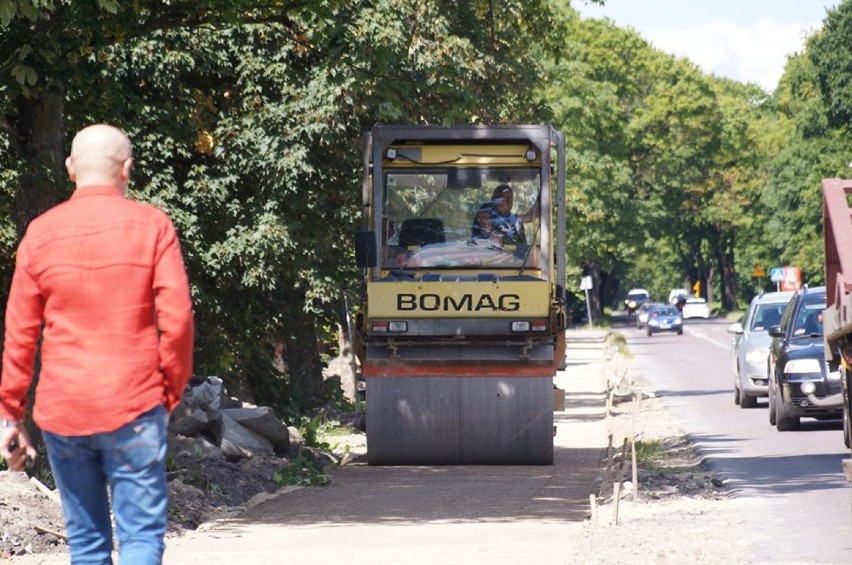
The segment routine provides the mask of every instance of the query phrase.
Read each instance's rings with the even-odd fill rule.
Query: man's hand
[[[22,471],[26,468],[30,467],[37,456],[37,452],[30,440],[28,434],[22,424],[0,428],[0,454],[7,463],[9,470],[14,471]]]

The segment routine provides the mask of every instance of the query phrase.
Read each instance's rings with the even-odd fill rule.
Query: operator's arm
[[[194,328],[189,285],[176,233],[170,220],[164,216],[158,251],[158,258],[154,269],[153,288],[158,327],[160,332],[159,343],[159,358],[165,382],[165,394],[166,408],[171,412],[180,402],[186,386],[192,374],[192,363]]]
[[[528,212],[519,216],[522,222],[528,223],[534,220],[540,213],[540,202],[541,198],[539,194],[536,200]]]

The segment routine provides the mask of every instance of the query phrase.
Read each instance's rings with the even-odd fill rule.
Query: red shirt
[[[70,199],[33,220],[19,246],[5,317],[5,340],[0,381],[0,419],[21,420],[25,407],[25,396],[32,380],[34,357],[41,332],[41,369],[35,397],[34,420],[42,430],[73,437],[114,430],[161,403],[170,411],[179,403],[192,371],[193,322],[188,282],[175,230],[168,216],[158,208],[124,198],[115,186],[78,187]]]

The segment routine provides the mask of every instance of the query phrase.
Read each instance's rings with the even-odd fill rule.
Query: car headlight
[[[767,358],[768,354],[767,351],[759,350],[751,350],[747,352],[745,357],[747,362],[754,365],[762,365],[766,363]]]
[[[796,373],[800,374],[815,373],[821,373],[821,365],[819,361],[815,359],[798,359],[794,360],[791,360],[786,363],[784,367],[784,373],[788,374],[792,374]]]
[[[648,322],[649,325],[653,326],[657,326],[659,325],[659,321],[656,319],[649,319]]]
[[[675,325],[681,325],[683,321],[681,318],[676,318],[673,323]]]
[[[631,308],[635,308],[636,306],[636,302],[631,300],[631,301],[628,302],[628,306]]]
[[[808,381],[801,384],[801,391],[806,395],[814,393],[816,389],[815,383],[811,381]]]

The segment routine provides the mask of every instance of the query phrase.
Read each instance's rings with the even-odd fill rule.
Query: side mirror
[[[726,328],[728,333],[740,335],[744,333],[744,328],[740,322],[736,322],[731,324]]]
[[[377,266],[377,252],[375,232],[371,231],[361,231],[356,232],[355,243],[355,253],[356,265],[360,268],[371,268]]]
[[[784,332],[780,329],[780,325],[774,325],[769,328],[768,334],[772,337],[783,338],[785,337],[785,332]]]

